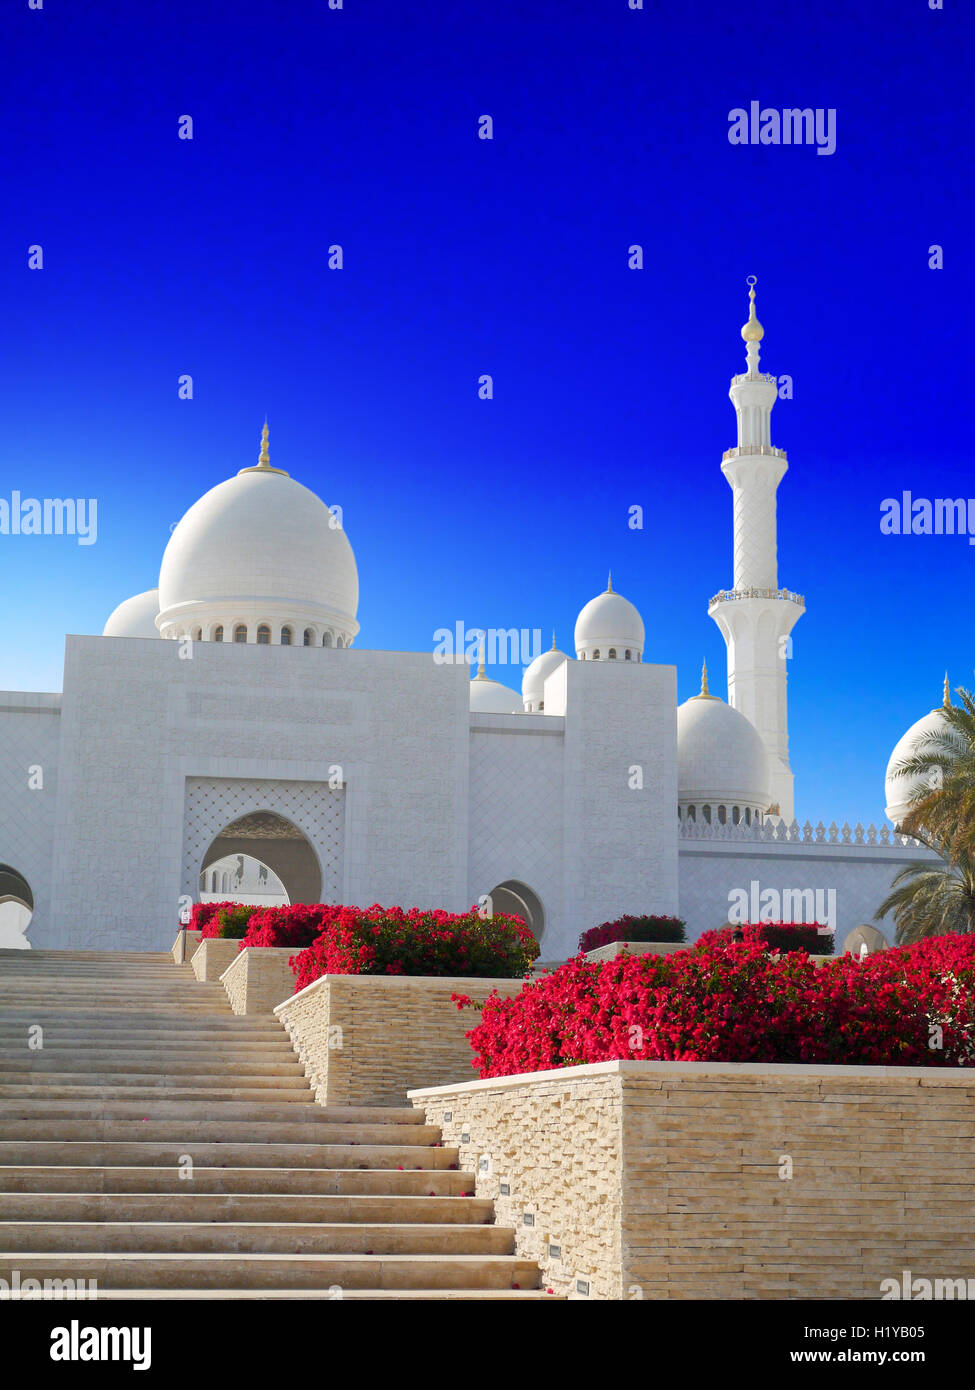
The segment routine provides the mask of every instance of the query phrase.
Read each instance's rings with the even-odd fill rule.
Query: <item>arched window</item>
[[[333,642],[332,633],[330,631],[323,633],[322,646],[330,648]]]
[[[193,640],[198,641],[202,641],[202,628],[199,627],[194,630],[193,635]]]
[[[723,825],[726,824],[727,816],[727,811],[725,805],[719,805],[718,810],[718,817],[719,823]]]
[[[303,643],[306,646],[310,646],[313,644],[314,636],[312,629],[307,628],[304,630]]]
[[[269,626],[265,624],[261,624],[257,630],[257,644],[270,644],[271,631]]]
[[[705,823],[711,824],[711,805],[706,805],[702,807]]]
[[[740,822],[740,808],[737,806],[733,806],[732,815],[733,824],[738,825]]]
[[[746,825],[751,825],[751,809],[746,807],[745,812],[745,821]]]
[[[335,642],[336,648],[343,648],[345,644],[344,640],[341,634],[336,636],[336,640]]]
[[[687,812],[688,820],[692,822],[696,822],[696,808],[694,805],[690,805]]]
[[[222,625],[217,625],[213,632],[213,641],[222,643],[224,639],[224,630]]]
[[[626,648],[625,653],[625,660],[631,660],[631,650]]]
[[[217,882],[218,876],[216,871],[214,870],[211,876],[211,892],[218,892]]]
[[[593,654],[592,660],[600,660],[600,653],[598,649],[596,649]]]
[[[282,627],[281,636],[281,645],[291,645],[293,635],[292,630],[289,626]]]
[[[234,643],[247,643],[247,626],[239,623],[234,630]]]

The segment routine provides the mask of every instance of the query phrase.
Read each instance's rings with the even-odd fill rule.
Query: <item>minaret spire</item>
[[[950,689],[948,675],[946,670],[944,680],[944,688],[943,707],[948,708],[952,705],[950,694]]]
[[[607,593],[613,593],[612,582],[611,569],[608,574]]]
[[[788,754],[787,709],[787,660],[791,653],[790,631],[804,611],[803,597],[779,587],[777,544],[777,490],[789,466],[784,449],[772,447],[770,433],[771,413],[779,394],[776,377],[759,371],[759,345],[766,333],[756,314],[756,276],[747,276],[749,313],[740,333],[747,346],[747,372],[732,378],[729,394],[737,416],[737,445],[723,454],[721,469],[733,491],[734,587],[719,592],[709,603],[709,613],[719,626],[728,648],[728,702],[751,721],[766,742],[772,773],[772,799],[788,822],[794,815],[793,780]]]
[[[261,445],[258,463],[258,467],[270,468],[269,451],[269,431],[267,417],[265,416],[261,439]]]

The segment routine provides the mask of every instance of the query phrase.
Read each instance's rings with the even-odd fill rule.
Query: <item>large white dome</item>
[[[886,814],[895,826],[899,826],[910,810],[913,795],[925,785],[925,779],[919,775],[907,776],[895,773],[894,769],[921,749],[923,744],[930,736],[945,732],[946,727],[941,714],[942,707],[931,711],[913,724],[896,744],[888,762],[885,776]],[[945,702],[949,699],[946,681]]]
[[[553,635],[553,645],[550,650],[542,653],[527,666],[522,677],[522,693],[524,708],[526,712],[537,712],[543,709],[545,679],[567,660],[567,656],[556,648]]]
[[[158,629],[163,636],[199,635],[206,639],[234,640],[234,633],[246,629],[246,640],[348,646],[357,632],[358,576],[352,547],[327,506],[310,490],[267,462],[267,436],[265,431],[260,463],[215,486],[190,508],[174,530],[164,554],[160,572]]]
[[[640,613],[630,601],[613,591],[611,577],[606,591],[590,600],[580,611],[575,625],[574,638],[577,657],[582,660],[642,660],[645,631]]]
[[[694,819],[701,819],[700,807],[725,807],[727,820],[731,821],[734,806],[762,814],[767,810],[772,798],[769,756],[761,736],[746,717],[717,697],[703,693],[684,702],[677,710],[678,764],[678,799],[683,813],[691,806],[696,807]]]
[[[103,636],[146,638],[159,638],[159,633],[155,625],[155,619],[159,610],[159,591],[154,589],[136,595],[120,603],[109,617],[103,629]]]

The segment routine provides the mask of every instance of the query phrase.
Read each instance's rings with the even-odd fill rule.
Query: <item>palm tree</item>
[[[910,756],[896,766],[894,773],[918,779],[918,785],[911,797],[911,809],[899,828],[929,844],[932,838],[938,851],[952,864],[964,851],[970,854],[975,846],[975,695],[961,687],[956,690],[962,704],[952,706],[946,676],[944,704],[940,711],[941,729],[925,736],[916,746]]]
[[[910,865],[899,872],[893,880],[891,892],[880,905],[875,916],[876,921],[892,912],[896,926],[895,940],[898,945],[910,944],[924,937],[949,933],[975,933],[975,852],[969,847],[962,847],[950,856],[942,844],[943,862],[934,865],[929,862]],[[934,850],[939,847],[922,834],[920,838]]]

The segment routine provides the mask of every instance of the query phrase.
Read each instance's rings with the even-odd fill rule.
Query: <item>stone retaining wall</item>
[[[239,951],[240,943],[238,939],[210,938],[203,939],[190,960],[197,981],[214,981],[219,979],[223,972],[232,962]]]
[[[294,948],[248,947],[238,953],[232,962],[220,976],[234,1013],[239,1015],[270,1014],[278,1004],[286,1000],[293,992],[296,979],[288,962],[299,952]]]
[[[539,1259],[546,1288],[601,1298],[802,1299],[879,1299],[886,1278],[975,1278],[975,1070],[737,1064],[615,1062],[415,1091],[409,1097],[461,1152],[461,1168],[476,1174],[476,1195],[496,1199],[498,1223],[516,1228],[517,1253]]]
[[[450,994],[467,994],[482,1003],[496,987],[501,994],[517,994],[523,986],[523,980],[355,975],[325,975],[273,1010],[285,1027],[315,1087],[318,1102],[329,1105],[403,1105],[409,1086],[462,1082],[472,1075],[472,1049],[464,1034],[478,1022],[478,1013],[470,1009],[458,1010]]]

